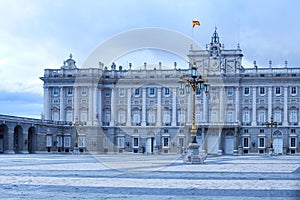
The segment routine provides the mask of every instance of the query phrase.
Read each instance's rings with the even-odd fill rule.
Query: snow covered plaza
[[[300,156],[278,156],[274,157],[262,156],[209,156],[203,165],[184,165],[179,155],[150,155],[132,154],[96,155],[62,155],[30,154],[26,155],[0,155],[0,193],[1,199],[141,199],[145,200],[150,199],[273,199],[300,199]]]

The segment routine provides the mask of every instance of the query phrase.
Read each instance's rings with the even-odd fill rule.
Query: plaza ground
[[[145,200],[152,199],[269,199],[300,199],[300,156],[278,156],[274,157],[264,156],[209,156],[202,165],[184,165],[181,157],[177,155],[152,155],[130,154],[98,155],[66,155],[48,154],[8,155],[2,154],[0,158],[0,199],[141,199]]]

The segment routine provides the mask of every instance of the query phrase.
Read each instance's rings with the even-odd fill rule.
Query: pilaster
[[[257,91],[256,87],[253,87],[252,90],[252,120],[251,124],[252,126],[256,126],[257,124],[256,117],[257,113],[256,112],[257,110],[256,105],[256,101]]]
[[[141,126],[146,126],[146,88],[142,88],[142,119]]]
[[[171,124],[172,126],[176,126],[176,88],[173,88],[172,91],[172,120]]]
[[[127,115],[126,126],[131,126],[131,88],[128,88],[127,91]]]
[[[60,121],[65,121],[65,116],[64,101],[64,88],[62,87],[60,87]]]
[[[161,88],[159,88],[161,87],[157,88],[157,115],[156,119],[157,118],[156,122],[156,126],[160,126],[162,125],[161,120]]]
[[[111,90],[111,113],[110,126],[115,126],[115,91],[113,87]]]
[[[283,126],[288,126],[288,89],[285,85],[284,90],[284,100],[283,115]]]

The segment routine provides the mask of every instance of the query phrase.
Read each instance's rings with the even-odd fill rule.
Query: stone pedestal
[[[223,151],[222,150],[218,150],[217,155],[221,156],[222,154],[223,156]]]
[[[238,154],[238,150],[234,150],[233,153],[234,156],[237,156]]]
[[[269,156],[277,156],[277,153],[275,153],[273,148],[270,148],[269,151]]]
[[[199,145],[196,143],[191,143],[188,148],[187,151],[187,152],[184,156],[184,160],[183,160],[185,164],[203,164],[205,159],[206,159],[207,155],[207,154],[203,152],[199,153]]]

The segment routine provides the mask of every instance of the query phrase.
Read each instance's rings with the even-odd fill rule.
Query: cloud
[[[11,92],[0,90],[0,102],[1,108],[0,113],[3,114],[22,116],[37,118],[40,118],[43,108],[43,99],[41,95],[39,94],[24,92]]]

